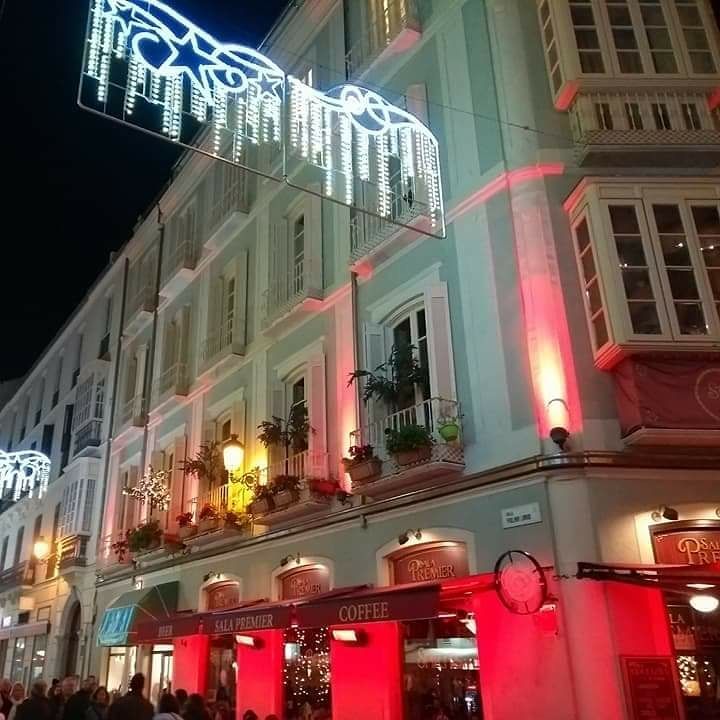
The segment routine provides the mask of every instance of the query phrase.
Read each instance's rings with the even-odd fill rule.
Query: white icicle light
[[[24,494],[30,497],[42,498],[47,490],[50,470],[50,460],[45,454],[35,451],[21,451],[8,453],[0,450],[0,486],[2,493],[10,495],[14,501],[18,501]]]

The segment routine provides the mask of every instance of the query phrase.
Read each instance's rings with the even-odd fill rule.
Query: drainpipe
[[[120,362],[122,346],[129,268],[129,261],[126,256],[123,264],[120,315],[117,338],[114,353],[115,360],[110,394],[111,398],[109,414],[101,488],[101,513],[98,524],[96,547],[96,567],[98,557],[101,551],[103,537],[101,533],[102,528],[109,481],[109,471],[120,374]],[[96,621],[97,609],[97,583],[96,581],[93,602],[93,614],[83,646],[83,673],[86,677],[89,671],[92,646],[91,642]]]
[[[360,344],[358,307],[358,276],[355,271],[351,271],[351,306],[352,322],[353,344],[353,357],[354,369],[357,370],[360,366],[359,348]],[[355,410],[355,415],[356,419],[355,424],[356,428],[360,428],[361,417],[360,408],[360,404],[362,400],[361,394],[360,383],[356,382],[352,384],[354,385],[356,397]]]
[[[158,260],[156,268],[156,273],[154,299],[154,309],[149,353],[145,368],[145,376],[143,386],[142,412],[144,425],[140,468],[142,473],[145,469],[148,451],[149,421],[149,414],[155,359],[157,334],[159,314],[159,295],[161,286],[163,253],[165,236],[165,226],[161,209],[159,204],[157,210],[157,220],[160,230],[158,249]]]

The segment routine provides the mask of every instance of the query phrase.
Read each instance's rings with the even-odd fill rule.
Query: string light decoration
[[[700,693],[700,686],[698,676],[698,663],[694,656],[683,655],[676,658],[682,693],[687,696],[698,696]]]
[[[166,511],[170,505],[170,492],[168,486],[168,482],[170,478],[170,472],[163,470],[156,471],[150,466],[147,474],[142,477],[137,485],[124,487],[121,494],[134,498],[142,504],[148,503],[152,510],[156,508],[162,511]]]
[[[47,455],[36,451],[29,451],[7,452],[0,450],[0,487],[4,496],[9,495],[13,501],[18,501],[23,494],[29,497],[42,498],[47,490],[51,463]]]
[[[299,712],[307,702],[313,710],[321,707],[330,708],[330,667],[329,632],[327,627],[310,630],[294,628],[286,632],[284,675],[285,696],[289,704]]]
[[[358,208],[399,224],[413,223],[422,233],[444,235],[444,214],[438,140],[418,118],[369,89],[352,84],[344,84],[323,92],[286,73],[265,55],[245,46],[221,42],[159,0],[91,0],[84,77],[94,82],[94,99],[106,114],[112,115],[111,90],[124,99],[120,119],[138,124],[178,143],[197,135],[198,125],[209,122],[213,140],[208,153],[238,164],[249,161],[242,149],[250,145],[280,144],[283,151],[283,179],[298,178],[297,161],[319,170],[307,184],[319,183],[323,196],[347,205],[362,203]],[[139,112],[140,101],[160,112]],[[426,223],[414,222],[422,217]]]

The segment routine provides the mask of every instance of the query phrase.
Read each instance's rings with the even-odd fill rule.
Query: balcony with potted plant
[[[371,421],[351,434],[354,449],[344,461],[346,470],[353,480],[353,487],[359,489],[363,495],[375,498],[387,497],[402,491],[421,488],[435,483],[440,478],[462,472],[465,466],[462,438],[461,417],[457,401],[444,398],[430,397],[427,369],[422,366],[412,345],[394,346],[388,360],[373,371],[357,370],[350,377],[350,382],[362,382],[362,398],[372,411]],[[355,478],[355,473],[365,476]]]
[[[128,531],[126,536],[127,540],[127,547],[129,551],[135,559],[139,559],[156,552],[162,548],[163,533],[158,520],[151,520]]]
[[[181,513],[176,516],[176,520],[178,528],[177,536],[184,541],[196,535],[198,531],[198,526],[193,523],[193,513],[189,511]]]

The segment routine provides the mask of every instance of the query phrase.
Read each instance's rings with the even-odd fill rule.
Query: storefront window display
[[[47,644],[47,635],[38,635],[34,637],[33,646],[33,651],[31,665],[31,679],[32,681],[40,679],[43,674],[46,656]]]
[[[109,653],[108,662],[107,681],[106,686],[109,693],[122,693],[126,692],[129,686],[129,680],[135,672],[137,653],[137,649],[134,645],[129,647],[111,647]]]
[[[480,720],[482,716],[478,669],[478,651],[475,637],[469,628],[470,623],[462,623],[456,618],[439,618],[429,620],[408,622],[404,623],[404,683],[406,714],[406,720],[434,720],[439,717],[451,720]]]
[[[314,629],[291,629],[286,631],[285,642],[285,656],[284,677],[286,712],[286,720],[301,720],[318,711],[329,711],[331,707],[330,676],[330,657],[329,634],[327,627]]]
[[[24,656],[26,644],[26,638],[16,638],[14,646],[11,664],[11,680],[14,682],[25,682],[25,676]]]
[[[152,647],[151,660],[150,691],[150,700],[155,706],[160,697],[165,690],[170,690],[172,674],[173,658],[173,645],[167,644],[157,644]]]
[[[236,653],[234,640],[233,636],[222,636],[211,639],[209,657],[207,698],[211,702],[226,701],[233,709],[236,704]]]

